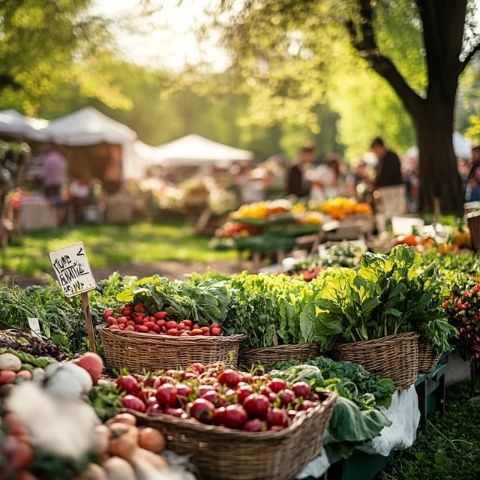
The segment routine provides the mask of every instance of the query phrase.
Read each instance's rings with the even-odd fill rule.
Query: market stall
[[[350,478],[354,470],[357,480],[371,480],[386,463],[393,450],[410,448],[428,412],[441,409],[446,356],[455,347],[464,358],[478,357],[479,258],[471,252],[420,251],[400,244],[387,253],[364,253],[357,247],[324,259],[326,268],[310,281],[299,276],[265,274],[249,275],[192,274],[186,281],[171,281],[158,276],[141,279],[114,274],[90,292],[90,310],[104,358],[85,352],[85,326],[78,298],[65,296],[55,283],[25,289],[5,284],[0,287],[0,368],[2,415],[9,442],[0,442],[0,458],[4,458],[10,473],[34,474],[38,479],[67,478],[93,471],[113,480],[115,468],[127,469],[131,478],[154,478],[161,470],[167,480],[175,467],[181,478],[210,478],[234,480],[314,478]],[[64,432],[59,442],[58,432],[43,426],[51,420],[52,410]],[[20,446],[28,455],[19,460],[8,446]],[[69,475],[56,477],[59,468]],[[71,428],[80,429],[74,439]]]

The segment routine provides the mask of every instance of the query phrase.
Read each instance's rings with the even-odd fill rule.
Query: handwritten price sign
[[[52,265],[58,280],[66,296],[75,296],[89,291],[95,289],[96,283],[91,272],[90,266],[82,243],[81,242],[74,245],[54,251],[49,254]]]

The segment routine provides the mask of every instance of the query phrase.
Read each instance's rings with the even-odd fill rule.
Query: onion
[[[121,458],[117,457],[111,457],[104,462],[103,466],[108,476],[108,480],[136,480],[135,472],[130,464],[125,460]]]
[[[21,369],[21,361],[18,357],[11,353],[4,353],[0,355],[0,370],[10,370],[16,372],[20,371]]]

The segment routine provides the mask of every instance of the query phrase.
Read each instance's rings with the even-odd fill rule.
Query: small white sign
[[[36,337],[41,337],[41,332],[38,318],[27,318],[29,326],[31,330],[32,335]]]
[[[54,251],[49,254],[52,265],[58,280],[66,296],[74,296],[95,289],[96,283],[93,277],[83,244],[81,242],[74,245]]]

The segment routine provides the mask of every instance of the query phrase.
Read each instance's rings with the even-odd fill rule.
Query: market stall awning
[[[69,146],[87,146],[102,143],[121,145],[132,142],[136,139],[136,133],[128,127],[108,117],[92,107],[86,107],[75,112],[51,121],[45,131],[50,139],[57,143]]]
[[[0,110],[0,133],[8,136],[24,140],[44,141],[46,138],[45,128],[48,127],[49,121],[42,119],[32,118],[24,115],[13,109]]]
[[[198,166],[206,164],[223,163],[229,163],[237,161],[249,161],[253,160],[253,153],[249,151],[239,149],[213,141],[195,134],[191,134],[157,147],[156,148],[156,159],[153,164],[168,166]]]

